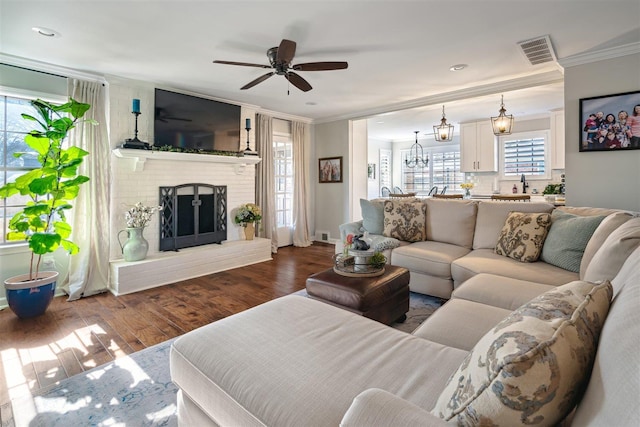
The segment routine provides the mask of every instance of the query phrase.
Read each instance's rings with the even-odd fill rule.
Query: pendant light
[[[415,131],[415,142],[412,146],[408,157],[405,161],[405,165],[410,168],[421,167],[427,167],[429,161],[428,156],[426,158],[424,155],[422,146],[418,142],[418,135],[419,131]]]
[[[513,115],[506,115],[506,109],[504,108],[503,95],[501,95],[501,107],[499,111],[499,115],[496,117],[491,117],[492,126],[494,134],[498,136],[503,135],[510,135],[512,132],[512,128],[514,121]]]
[[[433,125],[435,140],[441,142],[446,142],[451,141],[453,137],[454,127],[446,122],[444,106],[443,104],[442,112],[443,111],[440,125]]]

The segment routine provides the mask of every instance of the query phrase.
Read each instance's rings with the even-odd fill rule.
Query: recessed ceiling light
[[[315,102],[306,102],[306,105],[313,106],[317,105],[317,103]]]
[[[384,124],[384,121],[378,121],[375,123],[380,124]]]
[[[43,36],[50,37],[60,36],[59,35],[59,33],[54,30],[48,28],[42,27],[32,27],[32,31],[33,31]]]
[[[457,65],[453,65],[448,69],[451,71],[459,71],[464,69],[469,65],[465,64],[455,64]]]

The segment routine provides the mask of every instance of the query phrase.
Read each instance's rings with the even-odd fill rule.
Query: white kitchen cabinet
[[[550,155],[551,169],[565,169],[565,133],[564,110],[551,111],[550,122]]]
[[[490,120],[461,124],[461,172],[495,172],[498,170],[497,149],[496,139],[493,133]]]

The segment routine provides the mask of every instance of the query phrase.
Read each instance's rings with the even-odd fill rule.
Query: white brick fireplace
[[[255,164],[260,160],[256,157],[235,157],[163,152],[117,148],[125,139],[133,137],[134,117],[131,113],[131,99],[141,100],[141,114],[138,121],[139,137],[142,141],[153,141],[153,125],[154,85],[150,83],[110,77],[109,93],[110,109],[111,170],[112,174],[110,218],[111,237],[110,242],[110,261],[111,267],[110,290],[117,295],[128,293],[271,259],[270,241],[266,239],[244,240],[242,230],[232,222],[234,211],[239,205],[255,201]],[[220,245],[214,244],[182,249],[178,252],[159,252],[159,225],[157,212],[143,234],[149,244],[148,258],[135,262],[124,262],[116,233],[126,228],[124,213],[130,206],[138,202],[148,205],[157,205],[159,201],[159,187],[180,185],[188,183],[200,183],[227,186],[227,240]],[[255,107],[241,105],[241,126],[246,118],[255,119]],[[255,147],[255,134],[253,128],[248,135],[251,147]],[[246,149],[246,138],[240,138],[238,150]]]
[[[256,157],[239,157],[190,154],[127,149],[114,149],[112,157],[112,205],[111,226],[112,231],[111,248],[111,290],[116,294],[123,294],[224,270],[271,259],[270,242],[266,239],[244,240],[241,228],[233,223],[234,210],[241,204],[255,201],[255,165],[260,159]],[[159,201],[159,186],[174,186],[188,183],[200,183],[227,186],[227,240],[220,245],[215,244],[183,249],[177,252],[159,252],[159,220],[157,212],[143,234],[149,245],[148,259],[136,262],[123,262],[119,243],[117,239],[117,232],[126,228],[124,212],[138,201],[146,205],[157,205]],[[126,236],[123,232],[123,243]]]

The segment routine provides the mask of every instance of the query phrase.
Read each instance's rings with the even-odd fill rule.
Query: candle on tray
[[[133,99],[132,106],[132,113],[140,113],[140,100],[138,99]]]

